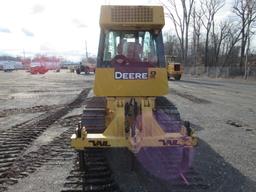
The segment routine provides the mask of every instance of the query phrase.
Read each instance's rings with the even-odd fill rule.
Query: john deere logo
[[[148,73],[144,72],[143,73],[137,72],[117,72],[116,70],[115,75],[115,79],[118,80],[147,80],[148,78]]]
[[[135,71],[128,70],[130,71],[126,70],[125,71],[123,70],[116,70],[114,73],[114,79],[117,80],[142,80],[155,79],[156,77],[156,71],[148,71],[144,69],[140,71],[133,70]]]
[[[150,71],[150,79],[155,79],[156,77],[156,71]]]

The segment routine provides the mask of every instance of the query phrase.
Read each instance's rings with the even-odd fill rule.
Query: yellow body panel
[[[170,75],[182,75],[183,73],[183,68],[184,67],[180,66],[180,70],[179,71],[175,71],[174,68],[174,64],[176,63],[169,63],[171,64],[167,64],[167,73]]]
[[[130,148],[130,144],[126,138],[124,137],[106,137],[105,135],[101,134],[87,134],[87,135],[86,139],[76,137],[76,134],[73,134],[71,138],[71,146],[73,147],[77,150],[82,150],[86,148],[93,148],[97,147],[102,148],[116,147],[114,148],[122,147],[126,147]]]
[[[166,55],[165,58],[166,62],[166,66],[167,72],[168,77],[174,77],[176,79],[177,77],[179,80],[182,75],[184,70],[182,65],[174,60],[176,60],[176,57],[174,56]],[[180,65],[180,70],[175,69],[174,65]]]
[[[108,127],[104,132],[103,134],[106,136],[111,137],[113,136],[124,137],[125,135],[124,120],[125,122],[124,111],[124,98],[120,98],[113,100],[112,98],[108,98],[107,101],[107,109],[109,110],[109,114],[105,117],[109,119],[109,122],[106,122],[106,127]]]
[[[150,29],[148,30],[156,29],[161,30],[164,25],[165,24],[163,7],[161,6],[118,6],[104,5],[101,7],[100,24],[101,28],[106,29],[114,29],[118,30],[122,29],[129,30],[134,30],[143,29],[145,30]]]
[[[71,146],[77,150],[82,150],[86,148],[127,148],[134,152],[138,152],[139,151],[141,147],[170,147],[170,146],[174,147],[182,145],[182,146],[191,147],[196,146],[198,142],[196,137],[191,137],[184,139],[183,139],[181,134],[177,132],[176,136],[172,137],[168,136],[165,134],[158,136],[137,137],[135,142],[134,143],[134,138],[130,137],[117,137],[119,136],[111,137],[107,137],[102,134],[88,134],[86,138],[77,138],[75,133],[72,135],[71,140]],[[163,144],[166,142],[173,143],[175,140],[175,144],[169,145]]]
[[[155,119],[153,115],[154,101],[154,97],[149,97],[145,98],[141,97],[137,98],[137,102],[141,105],[141,117],[135,125],[135,133],[133,136],[131,132],[132,126],[129,132],[125,132],[124,123],[125,125],[124,108],[125,100],[130,98],[121,98],[113,99],[108,97],[107,104],[107,110],[111,111],[105,118],[109,118],[109,122],[105,131],[101,134],[91,133],[87,134],[86,128],[83,130],[80,138],[77,138],[76,134],[73,134],[71,138],[71,146],[78,150],[82,150],[86,148],[106,148],[115,147],[113,148],[125,147],[136,153],[143,147],[160,147],[176,146],[183,145],[181,146],[191,147],[197,145],[197,139],[194,137],[183,137],[187,135],[186,128],[183,127],[180,132],[172,133],[165,133],[161,127]]]
[[[95,79],[94,84],[94,94],[97,96],[159,96],[164,95],[168,93],[168,83],[166,77],[166,69],[164,68],[149,68],[148,71],[149,76],[147,80],[116,80],[114,77],[114,68],[97,68],[96,71]],[[150,77],[150,75],[152,71],[156,72],[154,77]]]

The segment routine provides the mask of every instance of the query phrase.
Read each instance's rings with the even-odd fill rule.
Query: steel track
[[[171,183],[168,187],[168,183],[165,187],[170,190],[173,191],[178,192],[207,191],[209,188],[209,184],[206,183],[206,182],[198,172],[192,168],[191,168],[183,175],[188,182],[189,183],[185,183],[184,179],[182,179],[182,176],[170,182]],[[162,110],[163,112],[171,117],[172,123],[180,123],[180,125],[183,123],[180,117],[180,114],[175,105],[165,97],[157,97],[156,100],[156,107],[158,110]],[[160,123],[161,125],[161,119],[159,119]]]
[[[120,191],[118,186],[114,180],[112,176],[112,172],[107,160],[104,154],[104,150],[96,149],[87,149],[79,154],[84,159],[78,158],[74,161],[73,171],[72,169],[69,176],[66,179],[62,192],[80,192],[84,191],[111,192],[116,192]],[[95,97],[91,98],[88,98],[85,103],[85,108],[82,115],[81,120],[82,125],[87,127],[87,131],[91,133],[99,132],[103,132],[105,128],[105,109],[106,101],[104,97]],[[78,162],[84,161],[84,167],[85,168],[81,169]],[[96,107],[98,110],[95,111]]]
[[[75,160],[74,163],[73,169],[71,171],[64,184],[64,189],[60,191],[63,192],[88,192],[86,191],[95,192],[120,192],[119,186],[118,185],[113,178],[112,171],[105,156],[103,151],[94,149],[92,149],[84,151],[84,159],[86,163],[85,165],[85,169],[82,171],[78,165],[78,159]]]

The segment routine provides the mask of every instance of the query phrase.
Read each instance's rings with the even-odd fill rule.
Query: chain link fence
[[[206,75],[210,77],[222,77],[226,78],[230,77],[243,76],[245,75],[245,70],[243,67],[241,70],[241,68],[237,66],[227,67],[208,67],[200,66],[197,66],[193,67],[185,67],[184,72],[184,73],[194,75]],[[252,66],[254,67],[248,67],[247,70],[247,76],[250,77],[256,77],[256,66]]]

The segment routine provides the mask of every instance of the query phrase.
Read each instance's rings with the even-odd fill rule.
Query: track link
[[[118,186],[114,180],[112,176],[112,172],[108,164],[108,162],[104,154],[104,150],[96,149],[88,149],[81,152],[79,152],[83,159],[79,158],[74,161],[74,165],[73,169],[70,174],[67,178],[65,183],[62,192],[80,192],[85,191],[96,192],[116,192],[120,191]],[[87,131],[90,133],[99,133],[105,131],[105,113],[106,99],[103,97],[94,97],[90,98],[87,98],[81,119],[81,124],[87,127]],[[79,162],[83,161],[85,166],[82,172],[79,166]]]
[[[66,179],[66,181],[64,185],[64,189],[60,192],[88,192],[86,191],[95,192],[120,192],[119,186],[117,184],[114,180],[112,176],[112,172],[108,164],[108,162],[105,156],[103,151],[98,149],[91,149],[83,151],[84,154],[85,168],[82,172],[78,165],[78,159],[75,160],[73,169],[70,173],[70,174]]]
[[[156,103],[155,117],[158,122],[166,132],[178,132],[181,127],[183,122],[182,121],[180,117],[180,115],[175,105],[165,97],[161,96],[160,97],[156,97],[155,105]],[[182,192],[193,191],[207,191],[208,188],[209,190],[209,185],[202,177],[197,171],[192,168],[189,168],[182,176],[174,180],[169,183],[171,184],[167,184],[167,188],[172,191]],[[181,177],[184,176],[188,183],[185,182]],[[163,118],[166,114],[169,118]],[[159,116],[159,113],[156,112],[161,112]]]
[[[81,120],[81,124],[87,128],[87,132],[90,133],[100,133],[104,132],[105,128],[105,124],[106,108],[105,110],[106,105],[106,101],[105,97],[91,97],[93,98],[88,98],[86,101],[85,106]]]

